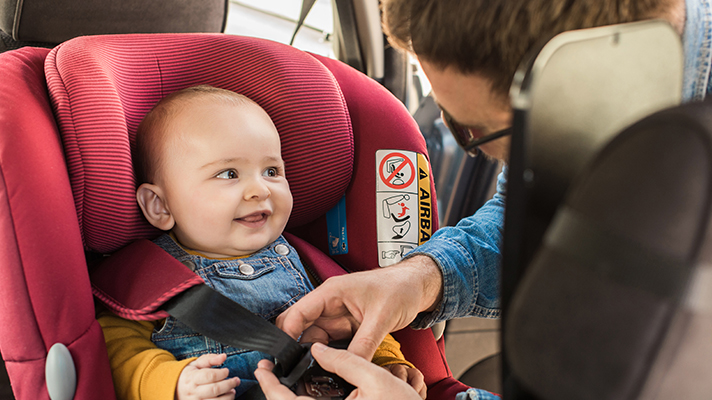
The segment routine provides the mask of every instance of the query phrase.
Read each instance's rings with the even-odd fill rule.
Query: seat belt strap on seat
[[[118,251],[93,268],[91,273],[92,287],[95,296],[117,315],[132,320],[155,320],[172,316],[204,336],[235,347],[265,352],[275,357],[285,375],[302,375],[294,367],[307,356],[308,350],[274,325],[206,285],[202,279],[192,271],[154,243],[147,240],[138,240]]]
[[[301,10],[300,17],[298,21],[291,39],[289,43],[290,46],[293,45],[295,39],[298,32],[302,26],[306,18],[313,6],[316,0],[303,0]]]
[[[362,57],[354,7],[352,0],[335,0],[333,4],[336,8],[340,28],[341,42],[342,47],[339,59],[354,68],[362,72],[366,73],[365,63]]]
[[[282,366],[283,371],[289,373],[302,358],[308,350],[284,332],[266,320],[258,316],[232,300],[209,287],[203,284],[191,288],[175,296],[164,304],[162,308],[175,318],[197,332],[216,341],[235,347],[260,351],[274,356]]]

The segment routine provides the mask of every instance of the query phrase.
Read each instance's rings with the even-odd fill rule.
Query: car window
[[[235,0],[229,2],[229,7],[225,33],[247,36],[265,38],[282,43],[289,44],[300,16],[302,2],[291,0]],[[333,29],[332,5],[331,0],[317,0],[310,11],[293,44],[296,48],[325,56],[334,57],[331,40]]]
[[[440,117],[439,110],[429,95],[431,89],[430,84],[416,59],[409,54],[408,61],[411,71],[406,78],[411,81],[405,105],[415,117],[426,140],[434,175],[435,185],[438,190],[438,207],[441,226],[454,224],[461,218],[471,214],[491,196],[494,189],[492,171],[487,171],[481,179],[472,176],[481,173],[457,144]],[[225,33],[239,35],[264,38],[289,45],[301,13],[302,1],[288,0],[230,0]],[[332,0],[316,0],[294,40],[293,44],[296,48],[336,59],[334,48],[334,20]],[[484,186],[487,190],[474,198],[468,191],[468,186]]]

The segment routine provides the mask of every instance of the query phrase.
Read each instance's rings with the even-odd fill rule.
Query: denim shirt
[[[444,227],[433,233],[431,239],[408,254],[405,259],[420,254],[427,255],[436,261],[443,274],[443,300],[437,309],[429,313],[421,313],[410,326],[419,330],[438,322],[465,316],[476,316],[496,319],[500,314],[499,286],[500,246],[503,235],[507,166],[498,177],[496,194],[473,215],[463,219],[455,226]]]
[[[429,241],[410,252],[405,258],[419,254],[428,255],[437,263],[443,274],[443,300],[435,311],[428,313],[421,313],[410,326],[417,328],[425,328],[437,322],[464,316],[473,316],[496,318],[500,315],[499,305],[500,250],[503,234],[506,189],[507,165],[498,176],[496,194],[473,215],[463,219],[455,227],[445,227],[438,230]],[[497,395],[481,389],[471,389],[457,394],[456,400],[488,400],[501,399]]]
[[[446,227],[437,231],[429,241],[413,250],[405,258],[420,254],[430,256],[437,264],[443,273],[443,301],[433,312],[420,314],[410,326],[417,328],[424,328],[438,322],[464,316],[499,317],[499,268],[501,257],[500,251],[503,229],[507,169],[505,168],[498,178],[496,195],[473,215],[462,220],[454,227]],[[710,75],[712,63],[712,0],[686,0],[686,20],[682,38],[684,59],[682,98],[684,102],[703,100],[712,90]],[[488,392],[476,389],[472,389],[457,395],[456,400],[494,399],[499,398]]]
[[[709,78],[712,58],[712,6],[709,0],[686,0],[686,18],[683,36],[684,68],[683,86],[682,101],[701,101],[712,89],[712,82]]]
[[[203,278],[207,285],[263,318],[272,321],[282,312],[314,288],[309,280],[296,252],[282,236],[268,246],[247,257],[235,259],[211,259],[188,253],[168,235],[163,235],[154,240],[156,244]],[[196,332],[172,317],[168,317],[162,327],[154,331],[151,339],[157,346],[171,352],[178,360],[210,353],[226,353],[228,357],[223,367],[230,369],[230,377],[237,376],[242,380],[237,389],[236,398],[256,384],[254,374],[258,361],[266,358],[273,361],[272,357],[264,353],[232,347],[215,341]],[[257,397],[261,398],[261,393],[256,393]]]
[[[473,215],[462,220],[454,227],[444,227],[437,231],[429,241],[413,250],[405,258],[420,254],[429,256],[437,263],[443,274],[443,301],[435,311],[419,315],[411,326],[415,328],[425,328],[437,322],[465,316],[499,317],[499,269],[506,188],[506,167],[498,177],[497,194]],[[712,90],[712,81],[710,77],[712,62],[712,0],[686,0],[686,19],[683,37],[684,60],[683,83],[683,101],[700,101]]]

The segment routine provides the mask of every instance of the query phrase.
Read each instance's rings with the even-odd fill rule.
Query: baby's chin
[[[258,252],[266,247],[274,241],[271,241],[261,246],[242,246],[234,248],[224,249],[216,249],[212,258],[231,258],[248,256]]]
[[[217,246],[213,246],[209,251],[203,253],[207,255],[208,252],[212,254],[211,258],[230,258],[248,256],[258,252],[269,246],[277,240],[278,240],[282,233],[276,235],[273,231],[269,236],[264,234],[254,236],[248,240],[242,240],[238,242],[237,240],[225,241]]]
[[[196,251],[200,253],[209,258],[214,259],[223,259],[239,257],[248,256],[256,252],[261,249],[256,249],[240,247],[241,248],[228,247],[230,248],[213,248],[206,250],[201,251],[199,250]]]

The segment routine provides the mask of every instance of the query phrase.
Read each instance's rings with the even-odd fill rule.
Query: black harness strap
[[[219,342],[240,348],[261,351],[275,357],[280,367],[276,372],[278,376],[282,373],[286,376],[300,376],[305,371],[294,367],[306,358],[310,360],[308,347],[301,345],[274,325],[206,285],[201,278],[154,243],[147,240],[137,240],[104,260],[93,268],[91,275],[94,294],[113,312],[127,319],[140,320],[156,320],[171,315],[195,331]]]
[[[195,331],[219,342],[240,348],[261,351],[275,357],[282,366],[282,370],[286,373],[290,373],[305,354],[307,350],[288,335],[274,325],[204,284],[195,286],[177,295],[164,304],[162,308],[174,317]]]

